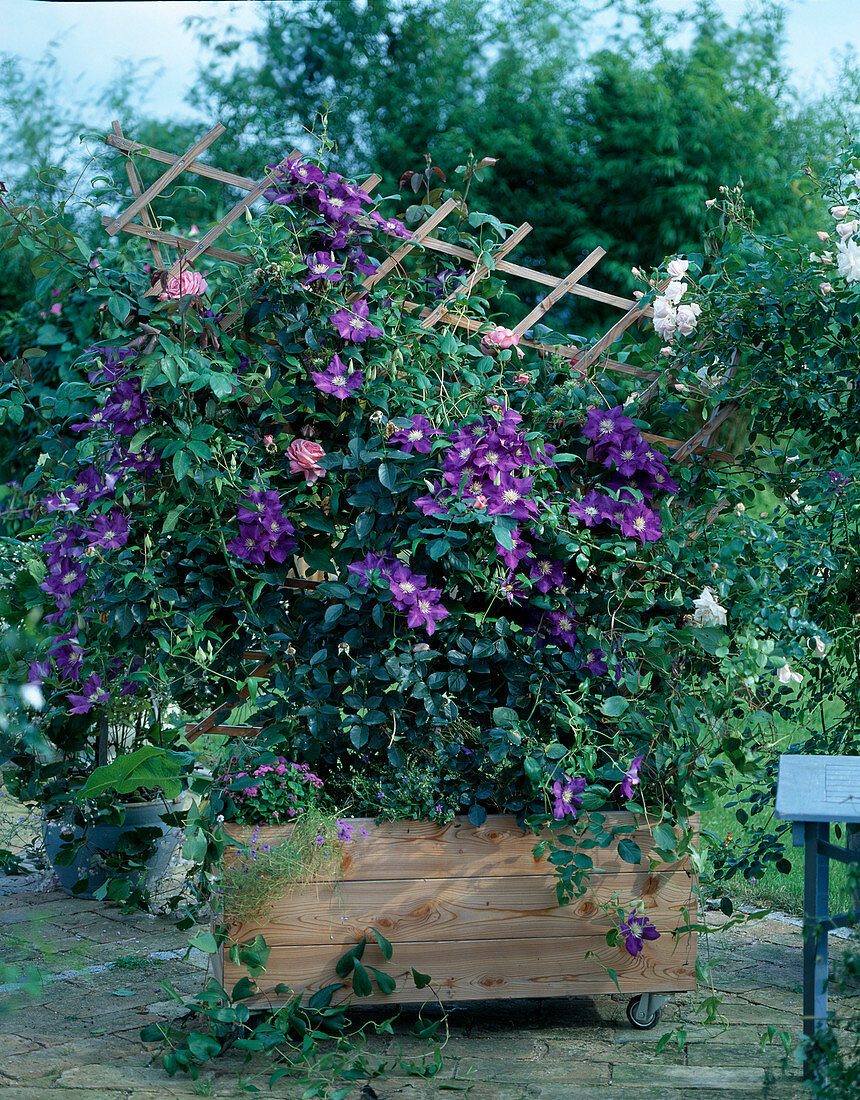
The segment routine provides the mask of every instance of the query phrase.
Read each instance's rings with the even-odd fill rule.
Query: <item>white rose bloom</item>
[[[813,639],[810,640],[810,647],[814,652],[817,657],[822,658],[826,655],[827,648],[826,644],[820,636],[816,635]]]
[[[836,219],[840,220],[846,216],[849,211],[849,207],[846,205],[836,205],[830,208],[831,215]]]
[[[20,686],[19,691],[20,696],[25,705],[37,710],[41,710],[44,705],[44,697],[41,689],[39,685],[35,683],[28,683]]]
[[[860,280],[860,244],[850,239],[840,242],[838,246],[837,268],[840,275],[848,282]]]
[[[677,279],[673,279],[666,287],[663,293],[670,303],[677,304],[681,300],[687,291],[687,287],[685,283]]]
[[[717,602],[716,595],[710,587],[705,587],[699,597],[693,601],[694,610],[693,621],[698,626],[725,626],[727,621],[727,609],[723,607]]]
[[[674,307],[667,297],[663,296],[657,296],[654,301],[653,306],[654,317],[670,315],[674,315]]]
[[[655,330],[661,339],[670,343],[676,329],[676,315],[674,309],[669,313],[657,315],[656,312],[653,321]]]
[[[693,304],[679,306],[677,310],[677,328],[680,333],[687,336],[695,330],[697,323],[697,318],[701,310],[697,305]]]
[[[802,674],[792,671],[788,662],[778,669],[777,676],[779,682],[785,685],[789,685],[793,682],[800,683],[803,678]]]
[[[670,277],[674,279],[683,277],[686,273],[689,266],[689,262],[683,259],[675,258],[667,266],[667,272]]]
[[[860,221],[855,219],[850,221],[837,224],[835,227],[836,231],[840,237],[844,240],[854,235],[860,225]]]

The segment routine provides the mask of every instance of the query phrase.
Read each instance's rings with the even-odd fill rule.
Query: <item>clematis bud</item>
[[[816,235],[820,241],[825,242],[830,239],[830,234],[825,231],[818,231]]]

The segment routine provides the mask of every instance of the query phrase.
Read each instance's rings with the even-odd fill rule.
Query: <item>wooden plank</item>
[[[545,859],[537,860],[532,851],[541,838],[521,830],[512,815],[490,815],[483,826],[475,827],[463,817],[446,824],[421,821],[376,822],[373,818],[350,818],[357,838],[344,846],[342,879],[346,881],[465,877],[470,878],[505,875],[546,875],[550,866]],[[604,871],[629,871],[631,866],[620,859],[614,845],[583,849],[593,860],[595,868]],[[259,842],[273,844],[284,838],[290,828],[286,826],[263,826],[259,832]],[[638,843],[645,862],[654,845],[649,829],[641,827],[629,836]],[[607,829],[632,826],[632,815],[621,812],[606,812],[604,825]],[[248,827],[227,825],[228,832],[239,840],[246,840],[253,831]],[[655,870],[689,870],[689,859],[669,865],[658,864]],[[357,836],[361,828],[368,829],[368,837]]]
[[[640,958],[631,957],[622,947],[608,947],[604,935],[581,936],[565,939],[552,938],[400,943],[391,961],[386,963],[376,943],[368,944],[362,961],[395,977],[398,989],[390,997],[375,993],[356,1002],[360,1004],[422,1003],[429,1000],[455,1001],[609,994],[619,992],[605,968],[616,969],[621,992],[631,994],[643,992],[676,992],[695,989],[695,934],[682,936],[677,943],[669,934],[648,942]],[[276,947],[270,953],[265,974],[255,980],[262,991],[271,991],[281,981],[303,995],[340,981],[334,965],[343,952],[340,946],[324,944],[311,947]],[[246,973],[225,956],[223,960],[223,981],[228,989]],[[411,967],[431,976],[433,989],[417,990],[408,975]],[[335,993],[334,1004],[352,1000],[351,988]]]
[[[476,257],[476,267],[464,285],[458,287],[444,298],[426,317],[422,315],[421,324],[423,328],[430,328],[444,314],[448,313],[448,305],[457,300],[468,297],[480,280],[490,273],[490,267],[484,263],[478,262]],[[532,226],[528,223],[522,223],[512,234],[503,241],[493,254],[493,262],[495,271],[496,256],[500,259],[511,250],[526,236],[532,231]]]
[[[545,315],[552,306],[574,287],[584,275],[593,268],[606,253],[604,249],[599,247],[592,251],[571,273],[558,283],[554,289],[532,309],[528,315],[513,329],[515,335],[522,336],[534,323]]]
[[[554,287],[563,281],[560,277],[528,268],[502,259],[496,265],[496,270],[547,286]],[[571,289],[570,293],[625,310],[629,309],[637,304],[634,300],[625,298],[587,287],[577,285]],[[425,243],[426,248],[474,263],[478,259],[475,253],[467,248],[430,237]],[[642,312],[649,316],[653,314],[653,310],[649,305]]]
[[[142,182],[132,161],[126,157],[125,170],[133,196],[137,199],[143,192]],[[156,269],[160,271],[165,265],[156,239],[149,238],[150,249]],[[143,226],[151,230],[156,230],[154,218],[151,214],[149,208],[145,206],[140,210],[140,218]],[[123,135],[120,123],[116,120],[112,123],[113,133],[122,140]]]
[[[359,185],[362,190],[369,194],[376,188],[381,181],[382,177],[376,174],[373,174],[365,180],[363,184]]]
[[[633,377],[649,381],[658,377],[658,372],[646,370],[610,359],[603,359],[600,367]],[[520,339],[519,347],[530,347],[536,350],[546,352],[556,352],[568,357],[583,356],[582,348],[563,345],[547,345],[526,339]],[[466,329],[470,332],[477,333],[486,325],[487,321],[447,312],[442,318],[443,323]],[[421,317],[427,316],[431,310],[412,302],[403,302],[403,308],[410,312],[418,312]],[[674,441],[676,445],[682,441]]]
[[[598,360],[606,349],[612,345],[624,332],[631,325],[645,316],[644,308],[637,303],[621,318],[593,345],[578,360],[577,365],[580,369],[587,370],[589,366]]]
[[[125,138],[119,139],[113,134],[109,134],[104,138],[107,145],[129,154],[138,154],[159,163],[173,165],[180,159],[178,155]],[[184,170],[191,173],[245,190],[251,190],[258,182],[254,179],[238,175],[198,161],[194,160],[185,166]]]
[[[351,296],[349,301],[353,301],[362,296],[402,261],[405,256],[418,244],[425,240],[428,234],[440,224],[457,205],[456,199],[449,199],[440,207],[423,223],[417,228],[410,238],[381,264],[374,273],[370,275],[363,281],[361,290]]]
[[[154,228],[134,223],[127,223],[120,231],[133,235],[144,238],[150,241],[163,243],[179,250],[189,250],[196,247],[198,242]],[[234,251],[213,247],[206,249],[206,254],[216,259],[240,265],[247,265],[254,262],[253,257]],[[112,220],[107,216],[102,216],[102,225],[105,226]],[[164,267],[163,260],[158,267]]]
[[[156,197],[184,170],[192,163],[198,154],[210,146],[226,129],[219,123],[172,163],[165,173],[136,198],[128,208],[113,219],[106,228],[111,235],[115,234],[145,206]]]
[[[214,726],[208,731],[210,735],[233,737],[256,737],[261,732],[263,727],[251,726],[225,725],[219,724]],[[186,737],[190,741],[192,737]]]
[[[730,417],[739,407],[738,402],[732,401],[717,410],[703,427],[679,447],[672,457],[677,462],[683,461],[698,450],[706,449],[711,439],[720,425]]]
[[[374,927],[393,943],[493,939],[545,938],[604,934],[616,925],[616,907],[629,911],[635,901],[642,899],[648,917],[662,933],[683,924],[682,907],[693,907],[692,878],[686,871],[651,874],[649,872],[595,874],[585,895],[564,906],[558,906],[555,875],[387,881],[365,881],[297,886],[274,902],[266,915],[230,927],[230,941],[243,943],[261,933],[270,947],[333,943],[347,949]],[[611,906],[610,914],[601,905]]]

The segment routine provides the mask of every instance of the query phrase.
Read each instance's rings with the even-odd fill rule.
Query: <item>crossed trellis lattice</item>
[[[217,247],[215,242],[276,180],[276,169],[302,154],[295,149],[259,181],[220,169],[197,159],[226,129],[219,123],[180,156],[126,138],[118,121],[104,141],[126,156],[126,171],[133,196],[131,204],[116,217],[104,216],[101,223],[110,236],[122,231],[147,240],[156,270],[161,277],[146,294],[156,295],[165,281],[180,274],[202,255],[238,265],[250,265],[255,259],[246,253]],[[569,356],[581,372],[599,361],[602,368],[650,382],[641,398],[646,399],[655,388],[659,374],[608,357],[607,351],[631,325],[653,313],[647,305],[584,285],[582,281],[606,254],[604,248],[595,248],[568,275],[562,278],[511,262],[505,258],[533,229],[523,222],[492,253],[493,270],[516,276],[551,289],[512,330],[524,346]],[[432,234],[459,205],[450,198],[422,223],[364,281],[353,301],[398,267],[413,248],[422,247],[463,261],[474,269],[465,281],[432,308],[406,301],[405,309],[418,313],[420,326],[427,331],[439,322],[478,333],[487,322],[467,315],[464,308],[472,291],[490,272],[490,267],[470,249],[443,241]],[[197,241],[160,230],[151,209],[151,203],[184,172],[229,185],[246,194]],[[568,293],[622,310],[622,315],[591,347],[544,345],[523,335]],[[739,407],[732,401],[716,411],[709,421],[687,441],[646,433],[644,438],[671,449],[674,461],[684,461],[695,453],[706,453],[711,460],[732,461],[734,456],[711,445],[717,430]],[[189,742],[205,733],[256,736],[259,727],[222,725],[219,720],[249,695],[247,688],[234,701],[222,704],[201,721],[188,727]],[[168,166],[157,180],[144,190],[132,157],[141,156]],[[253,649],[244,655],[258,663],[247,679],[265,678],[274,665],[267,654]],[[241,307],[221,320],[221,327],[226,330],[242,317]],[[178,256],[167,268],[161,246],[175,250]],[[381,180],[374,174],[361,185],[369,193]],[[315,587],[315,581],[299,579],[289,582],[296,587]],[[359,221],[370,227],[370,220],[360,217]]]
[[[220,169],[197,159],[226,129],[219,123],[180,156],[127,139],[117,121],[105,142],[127,156],[126,169],[134,200],[120,215],[103,217],[102,225],[111,236],[121,231],[147,239],[157,271],[164,272],[164,281],[179,274],[202,255],[242,266],[254,262],[247,253],[217,247],[214,242],[276,181],[274,168],[260,181]],[[533,229],[525,222],[499,245],[493,255],[493,269],[550,287],[549,293],[512,329],[523,345],[572,357],[581,372],[599,361],[602,368],[653,383],[660,375],[608,357],[607,351],[631,325],[652,313],[647,305],[584,285],[582,281],[606,253],[598,246],[563,279],[504,259]],[[473,251],[431,235],[459,205],[451,198],[440,207],[366,279],[356,298],[398,267],[411,250],[418,246],[451,256],[474,267],[467,280],[431,309],[415,303],[405,303],[406,308],[419,314],[421,327],[428,330],[439,322],[477,332],[486,322],[467,316],[461,308],[489,268]],[[197,241],[158,229],[150,204],[184,171],[243,190],[247,193]],[[587,350],[574,346],[545,345],[521,337],[566,294],[576,295],[623,310],[622,316]],[[674,460],[681,461],[693,454],[707,452],[710,458],[729,461],[734,456],[709,446],[717,429],[735,410],[735,404],[725,405],[692,437],[685,441],[647,433],[645,438],[671,449]],[[168,166],[166,171],[144,191],[132,159],[135,154]],[[160,246],[175,249],[179,254],[167,269]],[[223,318],[221,327],[228,328],[241,317],[241,309]],[[381,180],[373,175],[361,186],[370,192]],[[302,154],[294,149],[277,167]],[[157,295],[160,286],[154,285],[146,294]]]

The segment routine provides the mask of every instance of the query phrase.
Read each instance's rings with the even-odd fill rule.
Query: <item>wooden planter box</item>
[[[367,933],[369,941],[362,961],[395,977],[398,991],[387,997],[375,992],[358,1003],[413,1003],[433,999],[429,989],[419,992],[412,981],[410,967],[429,975],[442,1001],[605,994],[619,991],[605,968],[615,969],[622,993],[672,993],[695,988],[696,934],[673,938],[671,931],[685,923],[682,908],[696,915],[695,879],[686,860],[648,870],[653,841],[645,829],[633,834],[644,855],[639,868],[619,860],[617,845],[586,850],[595,863],[587,894],[566,906],[558,906],[552,865],[532,853],[538,838],[520,831],[513,816],[497,815],[476,828],[462,818],[444,826],[414,821],[377,824],[373,819],[353,819],[356,839],[344,846],[343,877],[337,882],[315,882],[282,895],[265,918],[230,927],[230,942],[243,943],[260,933],[272,949],[265,974],[255,980],[263,994],[282,982],[304,996],[338,981],[334,963]],[[661,934],[635,959],[622,947],[609,947],[604,939],[615,915],[604,913],[594,899],[610,904],[614,894],[626,912],[637,899],[644,899],[647,915]],[[216,975],[228,989],[246,973],[222,951]],[[394,946],[394,957],[386,964],[369,929],[377,928]],[[277,844],[290,826],[261,828],[258,843]],[[629,813],[606,813],[606,828],[633,822]],[[333,997],[333,1004],[354,999],[349,985]],[[253,830],[234,826],[233,836],[246,841]],[[368,837],[358,837],[360,827],[368,829]]]

